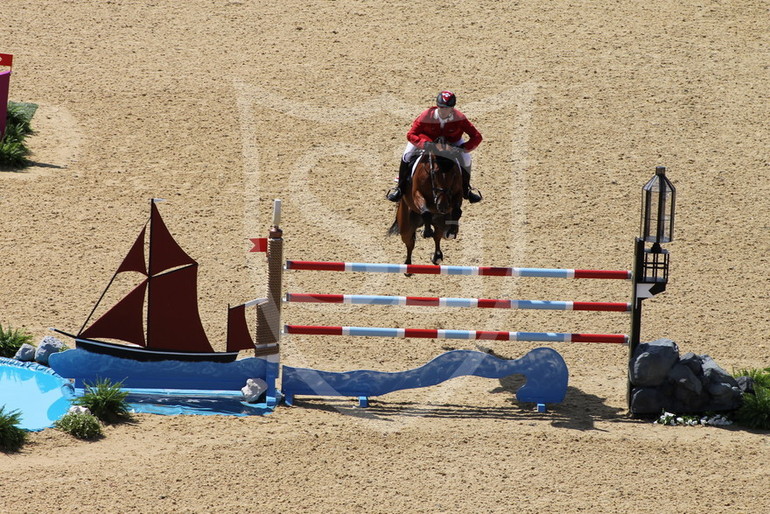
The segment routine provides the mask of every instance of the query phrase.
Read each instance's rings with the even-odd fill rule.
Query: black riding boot
[[[470,186],[470,170],[462,167],[462,178],[463,194],[463,198],[468,200],[470,204],[471,203],[476,203],[482,200],[482,195],[476,190]]]
[[[401,198],[406,188],[410,173],[410,162],[404,162],[402,159],[400,163],[398,183],[397,187],[392,189],[387,195],[387,199],[393,202],[398,202]]]

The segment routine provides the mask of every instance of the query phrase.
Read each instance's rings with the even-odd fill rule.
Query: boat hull
[[[76,347],[89,352],[142,362],[149,362],[169,360],[188,362],[218,362],[222,363],[235,361],[238,356],[238,351],[228,352],[187,352],[150,349],[142,347],[125,345],[81,338],[57,329],[53,329],[58,333],[75,339]]]
[[[208,361],[139,361],[91,352],[79,347],[50,355],[49,366],[60,376],[70,379],[74,379],[76,388],[83,388],[87,384],[95,384],[102,380],[118,383],[124,388],[167,390],[215,390],[240,391],[249,378],[261,378],[269,384],[268,396],[275,396],[275,378],[278,374],[278,362],[272,362],[267,358],[246,358],[224,363]]]

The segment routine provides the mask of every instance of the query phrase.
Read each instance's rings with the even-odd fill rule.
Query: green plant
[[[85,440],[95,440],[103,436],[101,425],[98,419],[94,415],[83,413],[70,412],[54,423],[54,427],[67,433],[77,438]]]
[[[762,387],[770,390],[770,368],[765,368],[763,369],[740,369],[733,372],[733,377],[747,376],[751,378],[755,387]]]
[[[121,390],[122,382],[114,383],[107,379],[103,379],[94,384],[85,384],[85,390],[84,394],[72,403],[83,406],[88,408],[94,416],[106,423],[114,423],[125,420],[130,419],[130,414],[128,405],[125,399],[129,394]]]
[[[736,422],[744,426],[755,429],[770,430],[770,389],[755,385],[755,390],[754,394],[749,393],[742,395],[743,403],[735,415]]]
[[[37,108],[36,104],[9,102],[8,104],[6,128],[0,143],[0,165],[9,166],[13,168],[20,168],[29,164],[27,157],[31,154],[25,143],[26,137],[34,133],[31,127],[31,119]]]
[[[27,437],[27,433],[17,426],[20,421],[22,415],[17,411],[5,412],[5,406],[0,406],[0,451],[8,452],[17,451],[25,442]]]
[[[28,333],[25,329],[13,329],[9,326],[5,330],[0,323],[0,357],[13,357],[21,346],[32,341],[32,335]]]

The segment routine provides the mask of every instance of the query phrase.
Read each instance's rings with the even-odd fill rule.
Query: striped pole
[[[348,304],[373,305],[402,306],[464,307],[473,308],[489,308],[514,309],[594,311],[615,312],[629,312],[631,308],[631,303],[611,302],[544,301],[461,298],[419,297],[401,296],[357,295],[286,293],[285,302],[304,303]]]
[[[620,334],[585,334],[563,333],[519,332],[495,331],[456,330],[432,329],[395,328],[359,327],[284,325],[285,334],[385,337],[407,338],[485,340],[531,341],[546,342],[570,342],[627,344],[628,336]]]
[[[426,265],[334,262],[286,260],[286,270],[302,270],[393,273],[446,275],[470,275],[524,277],[580,279],[584,278],[599,279],[615,279],[630,280],[632,276],[631,271],[619,270],[596,270],[496,267]]]

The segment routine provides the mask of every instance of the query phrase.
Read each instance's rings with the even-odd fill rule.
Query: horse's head
[[[426,160],[427,161],[433,200],[436,210],[441,214],[446,214],[450,213],[455,205],[456,201],[462,198],[462,184],[461,171],[456,160],[442,155],[439,153],[431,153]]]

